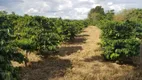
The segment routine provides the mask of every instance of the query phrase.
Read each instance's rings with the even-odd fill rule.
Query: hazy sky
[[[88,13],[91,8],[94,8],[99,5],[103,7],[106,10],[113,9],[117,12],[123,9],[134,8],[142,8],[142,0],[0,0],[0,10],[5,10],[9,12],[13,11],[18,14],[22,15],[25,14],[36,15],[40,15],[50,17],[59,17],[73,19],[82,19],[86,18]]]

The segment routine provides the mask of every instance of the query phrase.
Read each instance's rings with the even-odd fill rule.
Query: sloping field
[[[45,58],[32,54],[29,55],[30,60],[31,62],[29,66],[30,67],[23,68],[21,72],[21,76],[22,80],[126,80],[130,80],[131,76],[130,79],[126,78],[132,75],[129,73],[133,73],[134,69],[134,67],[130,65],[120,65],[115,63],[109,62],[104,61],[102,56],[101,55],[101,50],[98,44],[100,42],[100,38],[101,30],[94,26],[89,26],[79,35],[75,38],[74,42],[70,43],[66,43],[61,46],[59,54],[53,56],[49,56]]]

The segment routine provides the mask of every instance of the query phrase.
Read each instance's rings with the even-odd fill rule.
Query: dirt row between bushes
[[[29,55],[30,62],[29,67],[24,68],[23,67],[20,75],[21,75],[22,80],[125,80],[129,73],[131,73],[133,70],[133,66],[129,65],[120,65],[115,63],[109,62],[104,61],[102,56],[101,55],[102,52],[99,45],[98,44],[100,41],[100,36],[101,32],[100,29],[94,26],[90,26],[85,29],[84,29],[82,33],[77,36],[73,42],[63,44],[60,49],[58,54],[51,56],[45,57],[47,58],[41,58],[43,57],[33,54],[33,53]]]

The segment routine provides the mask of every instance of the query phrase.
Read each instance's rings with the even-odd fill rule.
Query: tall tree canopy
[[[90,20],[91,24],[97,23],[97,21],[102,20],[104,16],[105,12],[104,13],[104,8],[100,7],[102,6],[97,6],[94,8],[92,8],[88,14],[88,19]]]

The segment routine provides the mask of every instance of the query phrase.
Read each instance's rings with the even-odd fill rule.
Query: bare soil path
[[[52,56],[49,57],[45,59],[41,59],[40,57],[35,55],[36,58],[30,57],[34,62],[31,63],[31,66],[24,68],[23,69],[21,74],[22,80],[123,80],[128,73],[133,69],[133,67],[128,65],[119,65],[115,63],[109,62],[105,62],[101,56],[101,52],[100,47],[98,44],[100,41],[100,36],[101,32],[100,29],[94,26],[89,26],[80,34],[76,37],[74,42],[73,43],[69,43],[63,44],[58,55]]]

